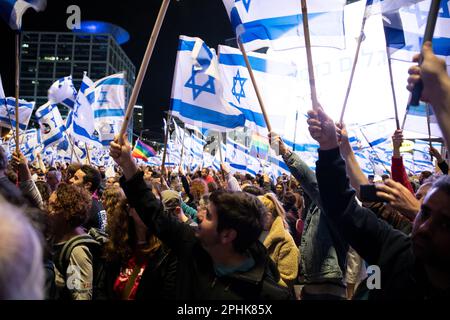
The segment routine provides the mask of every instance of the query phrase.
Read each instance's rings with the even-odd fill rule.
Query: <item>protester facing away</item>
[[[175,294],[176,258],[166,246],[153,234],[149,230],[139,217],[134,209],[129,207],[126,197],[121,188],[117,187],[106,188],[103,197],[103,201],[108,217],[108,230],[109,240],[105,246],[105,255],[108,267],[107,286],[107,296],[111,299],[138,300],[143,299],[150,300],[173,299]]]
[[[265,205],[266,211],[263,216],[263,231],[260,237],[260,240],[267,249],[269,255],[275,263],[280,274],[280,284],[292,288],[298,274],[299,256],[299,251],[293,239],[288,230],[288,226],[285,220],[285,212],[281,204],[279,203],[274,194],[269,193],[257,198]]]
[[[68,260],[61,254],[64,250],[66,243],[76,238],[87,236],[86,230],[82,227],[87,219],[91,204],[91,196],[87,190],[77,185],[60,184],[57,189],[50,197],[49,201],[48,212],[52,221],[54,241],[54,261],[56,268],[56,282],[59,293],[59,298],[63,300],[92,300],[93,270],[93,256],[89,247],[85,245],[81,245],[77,246],[70,251],[70,255]]]
[[[286,299],[290,296],[288,290],[278,285],[279,275],[273,263],[268,256],[264,246],[257,240],[262,230],[260,219],[264,209],[256,197],[240,192],[234,193],[216,192],[211,194],[207,209],[199,212],[198,218],[199,222],[197,230],[165,214],[162,205],[153,195],[143,179],[143,172],[139,171],[130,154],[131,148],[125,138],[123,146],[116,141],[111,144],[110,154],[123,171],[121,183],[130,205],[134,207],[144,223],[153,232],[178,256],[176,291],[176,299]]]

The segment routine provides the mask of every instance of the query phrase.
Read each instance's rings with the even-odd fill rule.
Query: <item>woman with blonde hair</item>
[[[150,299],[154,300],[169,299],[174,297],[174,291],[176,267],[176,259],[172,252],[164,246],[158,238],[146,227],[133,208],[130,208],[122,189],[118,187],[106,188],[103,194],[103,203],[107,213],[109,241],[105,247],[105,258],[108,264],[107,289],[108,298],[128,300]]]
[[[271,193],[268,193],[262,196],[258,196],[258,198],[264,205],[267,210],[262,219],[263,231],[260,237],[260,240],[266,248],[270,257],[275,263],[280,274],[280,279],[279,284],[292,288],[298,274],[299,256],[299,251],[289,231],[285,218],[286,214],[281,204],[277,199],[275,195]]]

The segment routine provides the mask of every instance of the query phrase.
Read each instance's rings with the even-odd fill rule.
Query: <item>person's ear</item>
[[[237,235],[237,231],[234,229],[225,229],[227,230],[223,230],[220,235],[220,239],[222,244],[230,244],[236,239]]]
[[[92,184],[91,182],[88,182],[84,184],[85,189],[89,191],[91,190]]]

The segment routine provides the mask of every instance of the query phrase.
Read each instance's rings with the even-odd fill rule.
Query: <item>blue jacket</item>
[[[292,174],[300,183],[305,192],[311,200],[312,204],[307,213],[300,245],[300,277],[308,284],[318,284],[327,282],[331,282],[344,285],[344,279],[346,267],[346,259],[348,248],[348,244],[341,238],[334,225],[330,224],[328,219],[323,215],[318,185],[315,173],[307,165],[297,154],[292,153],[283,158],[290,170]]]

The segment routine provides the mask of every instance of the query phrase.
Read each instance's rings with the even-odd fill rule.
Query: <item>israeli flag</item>
[[[16,125],[16,115],[15,111],[16,103],[16,99],[13,97],[9,97],[5,99],[0,98],[0,126],[2,126],[15,129]],[[36,102],[28,102],[22,99],[19,99],[19,106],[18,110],[19,114],[19,130],[26,130],[34,108]]]
[[[90,102],[87,97],[87,93],[94,90],[94,83],[85,73],[76,99],[74,110],[70,112],[66,120],[66,126],[68,129],[68,133],[73,137],[75,142],[81,141],[87,143],[100,145],[99,136],[96,130],[94,120],[94,113]]]
[[[65,131],[66,129],[58,108],[58,107],[48,102],[37,109],[35,115],[40,125],[41,137],[44,149],[50,147],[55,146],[65,140]]]
[[[403,126],[404,129],[412,132],[421,134],[428,135],[427,112],[427,107],[430,114],[430,132],[431,136],[436,137],[442,137],[443,135],[438,124],[437,119],[433,111],[433,108],[425,103],[419,101],[419,105],[417,106],[408,105],[404,119]]]
[[[202,163],[204,154],[203,150],[206,143],[203,139],[198,137],[194,134],[191,135],[190,144],[190,153],[192,157],[194,162],[201,163]]]
[[[299,89],[299,83],[296,77],[297,73],[297,69],[294,64],[288,63],[271,58],[264,54],[254,53],[248,53],[249,61],[252,67],[257,84],[262,96],[273,130],[281,134],[285,132],[287,118],[291,113],[293,119],[299,102],[295,94],[291,94]],[[244,58],[239,50],[226,46],[219,46],[219,70],[223,85],[223,95],[225,100],[232,106],[240,111],[245,116],[246,126],[257,132],[261,135],[266,136],[267,132],[266,124],[252,83],[245,62]]]
[[[48,98],[51,104],[58,104],[60,103],[66,106],[72,110],[74,109],[75,101],[76,103],[77,92],[73,83],[72,76],[68,76],[57,80],[57,81],[52,84],[48,91]]]
[[[235,172],[246,173],[247,166],[248,150],[245,146],[235,141],[228,137],[227,136],[226,145],[226,158],[225,162],[229,164],[233,173]]]
[[[0,0],[0,17],[14,30],[20,30],[22,23],[22,16],[28,8],[32,8],[36,11],[41,11],[45,10],[47,2],[46,0]]]
[[[423,171],[427,170],[433,172],[434,172],[434,168],[429,151],[429,142],[420,140],[416,140],[414,146],[413,156],[414,158],[415,170],[419,171]],[[433,147],[439,150],[442,148],[442,144],[438,143],[432,143]]]
[[[95,130],[98,132],[98,140],[103,147],[108,147],[114,139],[114,135],[119,132],[124,119],[125,111],[125,82],[124,73],[117,73],[119,74],[110,75],[95,82],[93,87],[86,91],[86,97],[90,104],[93,112]]]
[[[275,50],[283,50],[301,47],[305,46],[301,5],[300,0],[223,0],[226,9],[233,29],[249,52],[264,47],[271,47]],[[312,46],[336,47],[341,49],[345,47],[344,34],[344,23],[343,10],[346,0],[308,0],[307,3],[309,28]]]
[[[39,131],[36,129],[29,129],[20,134],[19,137],[20,149],[23,155],[30,161],[34,161],[35,155],[34,157],[35,150],[39,149],[41,143],[40,138]],[[10,139],[10,145],[11,153],[15,151],[16,147],[15,139]]]
[[[188,124],[221,132],[244,126],[245,119],[241,112],[227,104],[222,97],[222,87],[217,67],[217,58],[214,50],[209,48],[201,39],[183,36],[180,37],[176,65],[172,89],[172,114],[184,122]]]
[[[383,18],[386,41],[391,59],[411,62],[414,55],[420,53],[423,42],[423,37],[430,8],[431,0],[427,0],[400,8],[396,11],[384,14]],[[433,49],[434,53],[446,61],[447,65],[450,65],[450,1],[440,1],[440,9],[436,23],[433,40]]]

